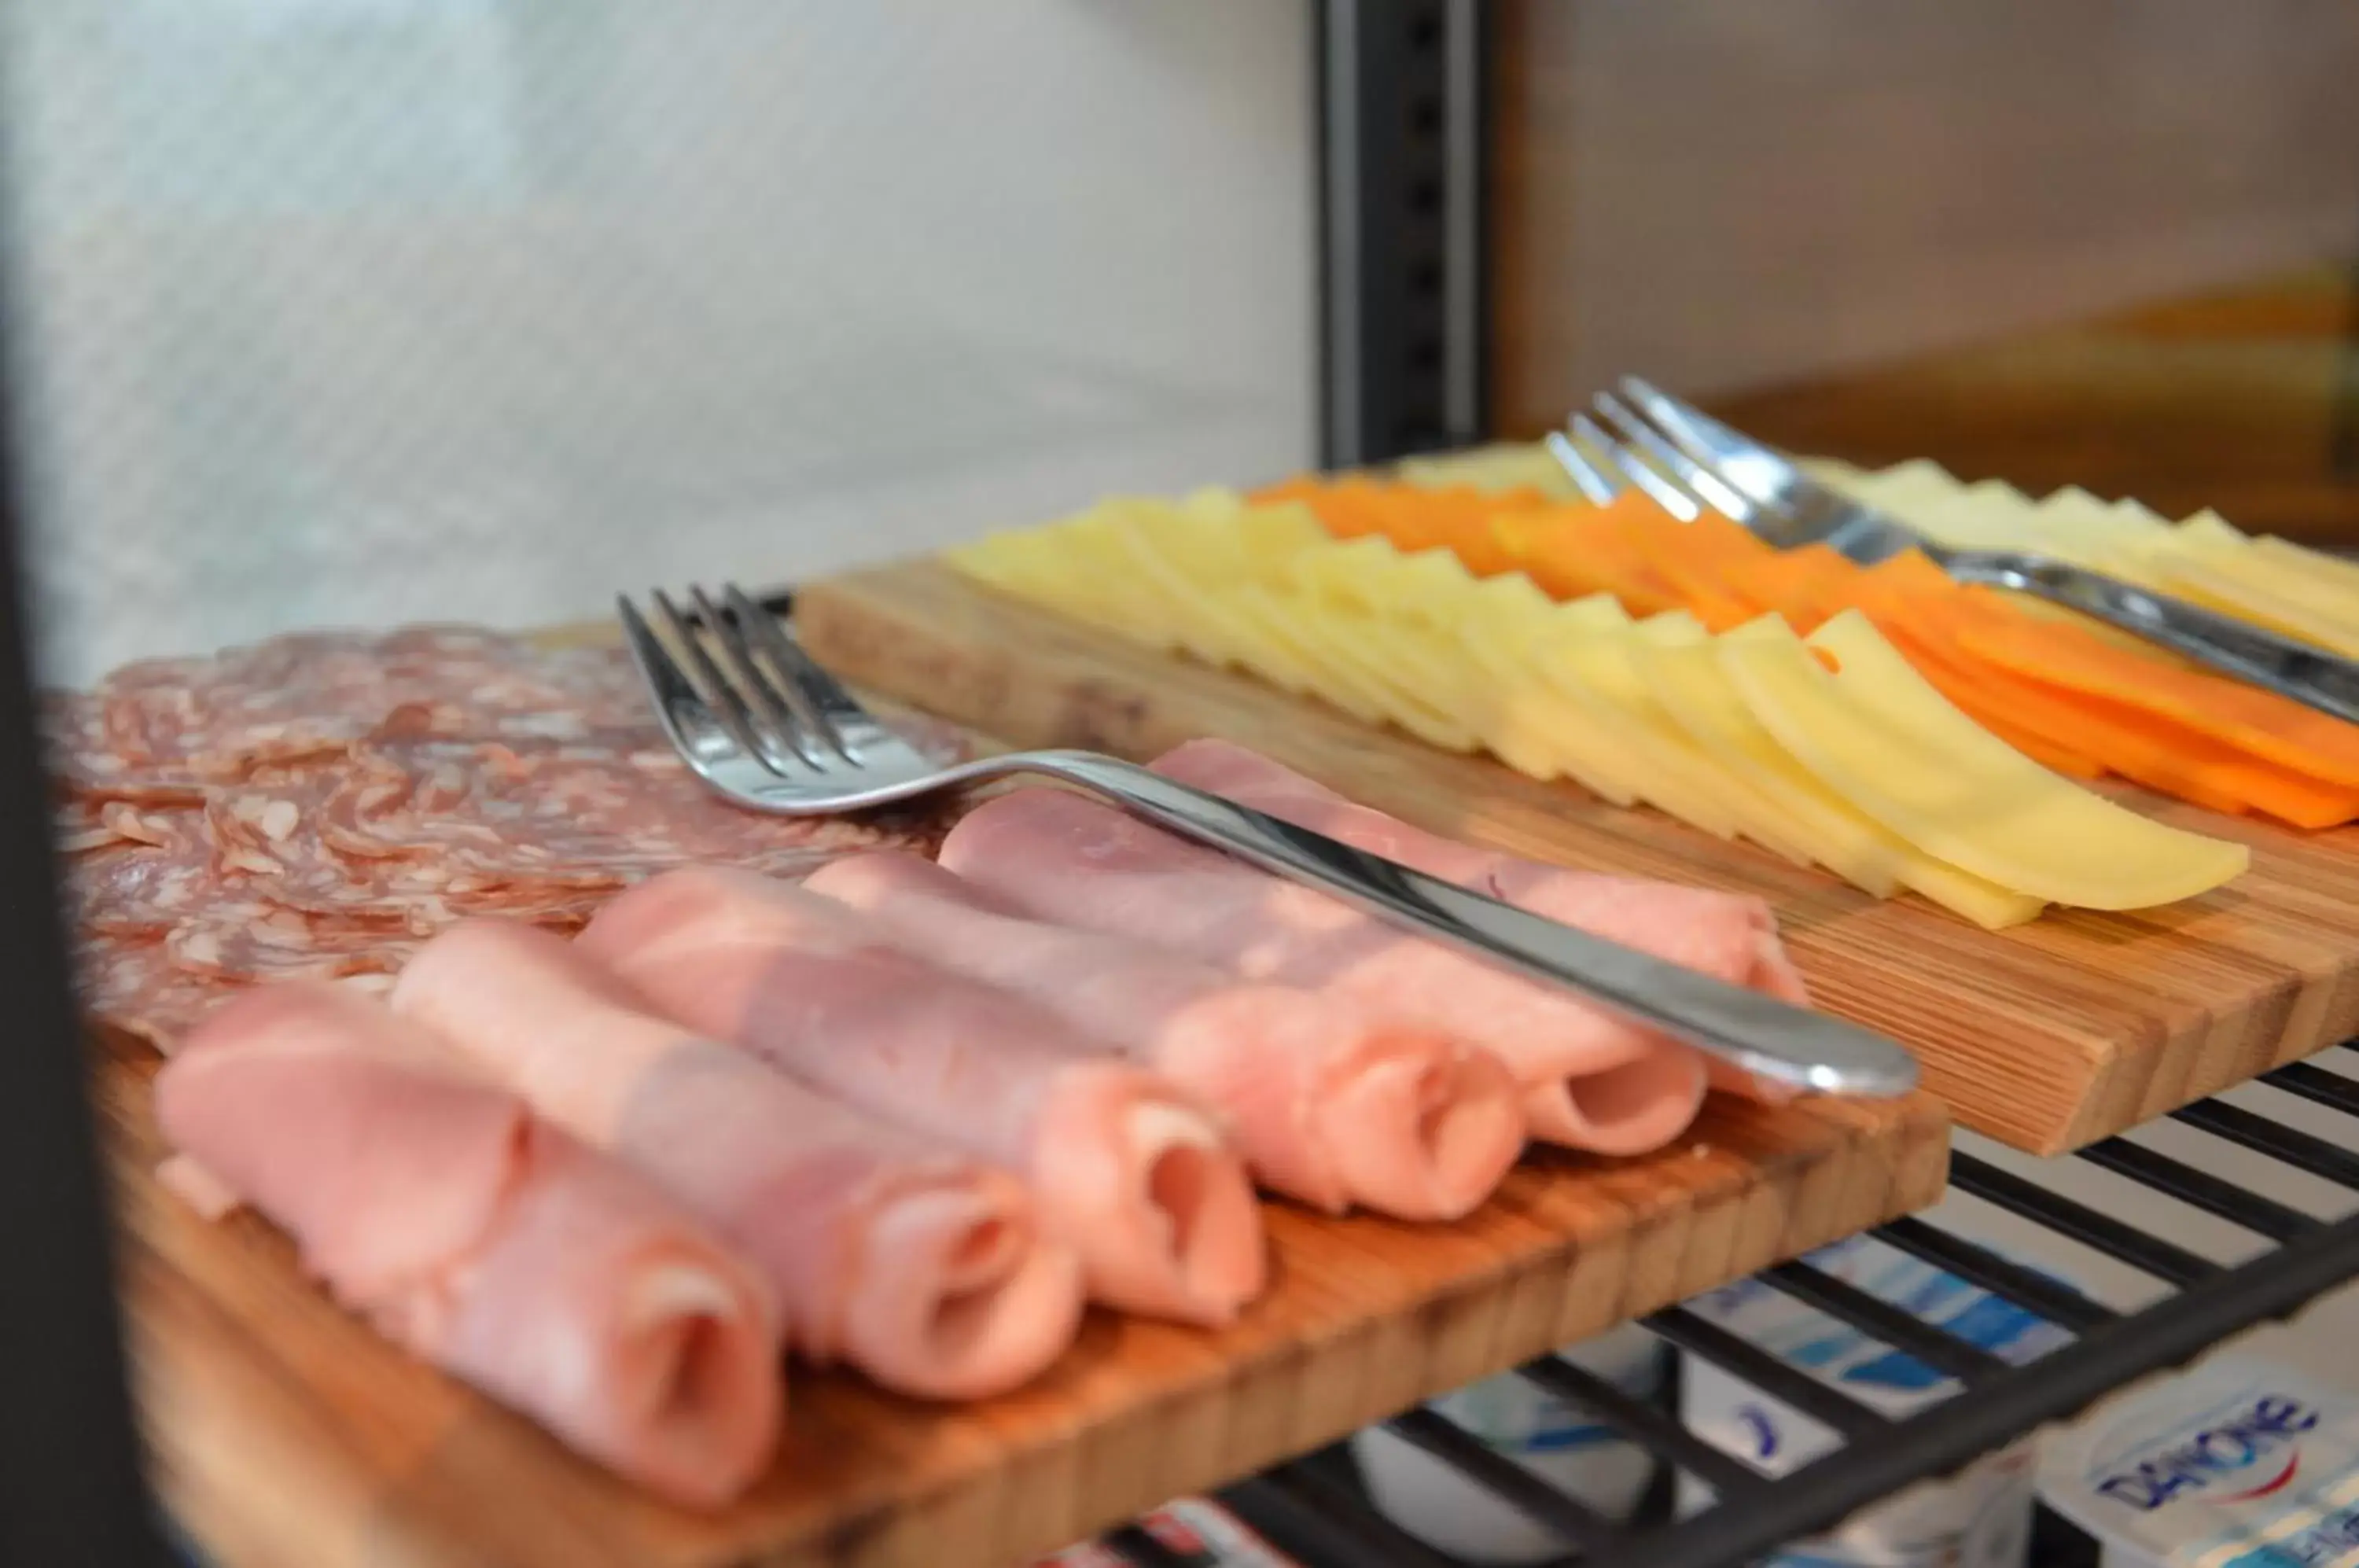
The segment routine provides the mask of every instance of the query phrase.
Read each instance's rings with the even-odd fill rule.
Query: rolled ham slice
[[[879,1117],[1007,1167],[1026,1177],[1051,1230],[1080,1251],[1091,1296],[1111,1305],[1201,1323],[1225,1323],[1264,1286],[1266,1264],[1259,1213],[1242,1163],[1214,1116],[1163,1078],[1112,1058],[1050,1014],[1009,994],[947,973],[905,953],[853,909],[790,884],[722,867],[691,867],[658,877],[612,899],[575,941],[664,1014],[699,1033],[743,1047],[804,1083]]]
[[[217,1203],[234,1193],[290,1232],[307,1266],[344,1302],[408,1350],[538,1420],[575,1448],[679,1504],[715,1506],[737,1495],[765,1466],[776,1444],[782,1398],[776,1312],[759,1276],[700,1224],[638,1175],[533,1116],[518,1097],[471,1073],[427,1033],[367,996],[331,984],[303,983],[257,988],[212,1011],[156,1079],[155,1107],[166,1136],[203,1173]]]
[[[1761,898],[1669,883],[1578,871],[1444,838],[1353,800],[1252,750],[1223,740],[1209,738],[1184,743],[1149,766],[1168,777],[1608,940],[1804,1007],[1810,1002],[1805,984],[1784,949],[1772,909]],[[1788,1099],[1794,1092],[1707,1058],[1712,1086],[1764,1099]]]
[[[459,924],[429,942],[407,964],[390,997],[393,1009],[437,1030],[556,1125],[639,1170],[737,1244],[770,1280],[784,1309],[790,1344],[810,1361],[848,1360],[888,1388],[926,1398],[975,1398],[1011,1389],[1043,1368],[1071,1343],[1082,1304],[1080,1269],[1072,1249],[1042,1235],[1029,1193],[1009,1171],[926,1146],[905,1133],[813,1092],[737,1049],[700,1037],[643,1010],[625,986],[562,938],[525,925],[482,919]]]
[[[912,854],[879,853],[843,857],[809,876],[802,886],[860,909],[913,954],[1038,1002],[1089,1036],[1110,1042],[1223,1112],[1255,1176],[1266,1186],[1334,1213],[1356,1203],[1405,1219],[1454,1219],[1481,1203],[1512,1163],[1524,1140],[1516,1082],[1493,1055],[1435,1031],[1384,1022],[1346,998],[1240,980],[1222,969],[1118,937],[1033,920],[952,873]]]
[[[1419,937],[1312,888],[1281,880],[1215,851],[1184,842],[1098,802],[1059,789],[1027,788],[993,798],[961,820],[944,843],[940,864],[1040,918],[1124,935],[1194,954],[1245,976],[1339,996],[1399,1025],[1450,1033],[1495,1054],[1523,1085],[1527,1132],[1538,1138],[1605,1153],[1632,1154],[1662,1146],[1688,1127],[1700,1106],[1706,1081],[1701,1056],[1626,1023],[1563,989],[1537,983],[1453,948]]]

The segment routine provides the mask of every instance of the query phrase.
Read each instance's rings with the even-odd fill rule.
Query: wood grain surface
[[[969,1407],[931,1407],[882,1394],[853,1376],[791,1374],[789,1430],[774,1470],[741,1505],[709,1518],[672,1511],[567,1453],[534,1427],[402,1355],[301,1278],[285,1238],[249,1213],[210,1225],[159,1187],[147,1086],[158,1062],[145,1045],[114,1035],[99,1041],[96,1071],[123,1225],[121,1258],[136,1389],[158,1490],[178,1521],[221,1568],[636,1568],[640,1567],[1010,1568],[1183,1493],[1227,1482],[1444,1390],[1938,1199],[1947,1172],[1947,1120],[1929,1095],[1879,1105],[1816,1103],[1777,1110],[1717,1101],[1679,1146],[1643,1160],[1603,1160],[1547,1152],[1529,1157],[1489,1203],[1464,1223],[1430,1227],[1269,1206],[1275,1287],[1230,1330],[1211,1334],[1093,1312],[1073,1351],[1027,1389]]]
[[[1650,811],[1617,809],[1569,784],[1538,784],[1487,761],[1454,757],[1243,677],[1156,653],[1004,597],[922,561],[816,583],[797,594],[797,624],[812,654],[848,678],[1025,746],[1075,745],[1142,758],[1198,735],[1221,735],[1266,752],[1364,800],[1428,827],[1570,865],[1760,893],[1775,905],[1794,956],[1823,1006],[1892,1034],[1919,1052],[1930,1087],[1963,1124],[2025,1150],[2049,1154],[2081,1146],[2342,1040],[2359,1029],[2359,830],[2310,836],[2140,796],[2125,797],[2169,821],[2250,843],[2254,867],[2228,888],[2174,906],[2127,914],[2061,909],[2009,932],[1984,932],[1910,895],[1883,901],[1744,844],[1728,844]]]

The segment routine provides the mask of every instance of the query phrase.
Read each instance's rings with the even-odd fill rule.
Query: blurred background
[[[1316,5],[1295,0],[1012,0],[788,7],[735,0],[658,8],[583,0],[23,0],[5,10],[21,314],[15,345],[32,399],[51,676],[81,681],[131,655],[208,647],[295,623],[439,615],[525,624],[600,613],[614,586],[726,572],[781,579],[1041,517],[1108,491],[1271,480],[1321,459],[1321,167]],[[2352,258],[2359,244],[2359,7],[2332,0],[2007,0],[1907,7],[1868,0],[1495,0],[1488,81],[1481,403],[1440,429],[1401,429],[1395,447],[1538,433],[1611,375],[1633,368],[1710,399],[1785,445],[1881,463],[1918,454],[2039,490],[2068,483],[2313,540],[2358,542]]]
[[[1499,6],[1496,410],[1506,428],[1533,433],[1624,370],[1716,396],[1745,429],[1790,447],[1882,463],[1921,455],[2039,492],[2069,484],[2142,498],[2173,517],[2212,506],[2252,531],[2359,544],[2359,487],[2354,487],[2354,258],[2359,241],[2359,8],[2328,0],[1996,0],[1897,7],[1867,0],[1774,0],[1741,7],[1695,0],[1509,0]]]
[[[442,617],[523,625],[603,613],[615,588],[729,570],[758,579],[912,551],[1125,487],[1167,490],[1219,477],[1277,478],[1309,460],[1313,414],[1310,32],[1301,5],[1251,0],[1146,6],[1121,0],[893,0],[853,5],[539,0],[26,0],[7,7],[11,137],[43,523],[38,553],[55,679],[82,681],[133,655],[210,647],[298,623]]]

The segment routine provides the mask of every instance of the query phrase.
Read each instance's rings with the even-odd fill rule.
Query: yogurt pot
[[[1510,1374],[1484,1380],[1430,1402],[1429,1407],[1506,1458],[1609,1518],[1625,1519],[1634,1510],[1656,1472],[1653,1456],[1581,1409],[1558,1399],[1525,1378]],[[1562,1556],[1571,1546],[1440,1460],[1379,1426],[1355,1433],[1350,1444],[1372,1502],[1389,1520],[1432,1547],[1473,1563],[1529,1563]],[[1644,1329],[1626,1325],[1559,1352],[1562,1356],[1635,1397],[1651,1399],[1660,1391],[1669,1348]]]
[[[2038,1466],[2038,1491],[2050,1507],[2100,1540],[2107,1568],[2347,1568],[2359,1564],[2359,1399],[2316,1386],[2316,1377],[2255,1357],[2227,1356],[2112,1402],[2049,1443]]]
[[[2035,1450],[2027,1440],[1984,1456],[1951,1477],[1917,1485],[1860,1512],[1827,1535],[1793,1541],[1759,1561],[1781,1568],[2022,1568],[2027,1556],[2035,1496]],[[1957,1392],[1958,1385],[1944,1375],[1756,1280],[1748,1279],[1687,1302],[1690,1311],[1787,1360],[1811,1370],[1857,1401],[1892,1417],[1903,1417]],[[2056,1326],[1870,1237],[1860,1236],[1820,1250],[1806,1258],[1813,1266],[2014,1364],[2031,1360],[2071,1338]],[[1704,1360],[1691,1355],[1682,1360],[1681,1415],[1689,1429],[1769,1475],[1782,1475],[1841,1446],[1838,1434]],[[1713,1500],[1709,1487],[1682,1474],[1678,1502],[1683,1514],[1700,1512]]]

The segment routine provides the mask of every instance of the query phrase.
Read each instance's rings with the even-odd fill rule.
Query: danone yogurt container
[[[1427,1406],[1501,1454],[1609,1518],[1627,1518],[1655,1475],[1652,1455],[1579,1408],[1560,1401],[1520,1376],[1505,1375],[1463,1388]],[[1528,1563],[1562,1556],[1571,1546],[1451,1466],[1379,1426],[1356,1433],[1350,1443],[1372,1502],[1391,1522],[1439,1550],[1474,1563]],[[1645,1330],[1627,1325],[1558,1353],[1635,1397],[1654,1398],[1660,1389],[1669,1348]]]
[[[2038,1468],[2039,1492],[2050,1507],[2100,1540],[2108,1568],[2340,1568],[2359,1563],[2359,1399],[2318,1387],[2315,1378],[2257,1358],[2229,1356],[2112,1402],[2049,1444]]]
[[[2035,1453],[2027,1441],[1986,1455],[1953,1476],[1911,1487],[1855,1515],[1830,1534],[1792,1542],[1759,1561],[1783,1568],[2022,1568],[2027,1554],[2035,1494]],[[1889,1416],[1903,1417],[1959,1391],[1955,1380],[1758,1280],[1747,1279],[1686,1303],[1694,1313],[1821,1377],[1854,1400]],[[1811,1265],[2009,1362],[2025,1363],[2068,1341],[2066,1331],[1873,1238],[1860,1236],[1808,1255]],[[1681,1415],[1689,1429],[1769,1475],[1782,1475],[1841,1446],[1838,1434],[1696,1356],[1682,1360]],[[1682,1474],[1679,1507],[1689,1514],[1711,1506],[1712,1493],[1702,1484]]]

